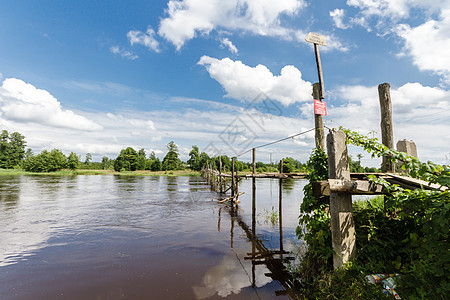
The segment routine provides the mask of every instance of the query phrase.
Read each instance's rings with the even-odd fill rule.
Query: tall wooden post
[[[320,100],[325,98],[324,95],[324,89],[323,74],[321,62],[319,49],[319,45],[315,43],[314,44],[314,50],[316,59],[316,63],[318,72],[319,86],[319,97],[315,99],[317,99]]]
[[[323,116],[319,114],[314,114],[315,124],[315,142],[316,148],[321,148],[319,149],[325,150],[325,138],[323,120]],[[312,94],[313,98],[319,100],[320,98],[320,83],[314,83],[313,86],[313,92]]]
[[[390,94],[390,83],[383,83],[378,86],[379,100],[380,104],[381,116],[381,127],[382,143],[387,147],[393,149],[394,147],[393,129],[392,116],[392,106]],[[383,156],[382,161],[382,167],[381,165],[382,172],[395,172],[395,165],[390,159],[390,157]]]
[[[283,253],[283,237],[282,218],[282,178],[280,178],[279,181],[279,229],[280,249],[280,253]]]
[[[221,193],[223,192],[222,175],[222,163],[221,156],[219,156],[219,192]]]
[[[342,267],[344,264],[354,257],[355,253],[355,242],[356,244],[355,229],[352,211],[352,201],[351,194],[338,193],[334,192],[330,192],[330,208],[331,220],[332,242],[334,252],[333,259],[333,264],[335,269]],[[340,130],[336,132],[330,132],[327,137],[328,162],[329,168],[329,179],[335,179],[350,180],[350,175],[346,137],[345,133]]]
[[[254,147],[252,150],[252,174],[255,175],[256,173],[256,156],[255,158],[256,153],[256,149]]]
[[[283,159],[281,159],[280,162],[279,166],[279,170],[280,174],[283,173]]]
[[[231,181],[231,196],[234,197],[235,195],[235,157],[233,157],[232,160],[232,164]]]

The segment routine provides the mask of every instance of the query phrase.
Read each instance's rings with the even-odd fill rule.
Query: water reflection
[[[278,195],[278,180],[273,180],[273,193],[267,180],[256,180],[256,190],[252,189],[252,180],[241,181],[240,191],[245,191],[238,208],[217,204],[217,196],[199,177],[138,177],[89,175],[72,177],[27,176],[3,178],[0,182],[0,299],[55,299],[63,293],[66,299],[90,299],[114,297],[119,294],[131,299],[172,299],[178,297],[185,299],[203,299],[223,295],[235,299],[255,298],[254,292],[262,299],[273,298],[276,291],[282,289],[274,271],[281,261],[280,249],[291,249],[289,240],[295,233],[300,197],[294,193],[290,196],[284,193],[280,210]],[[257,221],[262,210],[278,206],[283,230]],[[302,185],[297,182],[294,188],[297,192]],[[253,197],[256,206],[252,209]]]
[[[207,299],[217,294],[222,297],[226,297],[232,294],[239,294],[241,290],[252,285],[254,282],[256,287],[261,287],[272,281],[272,279],[266,276],[267,268],[259,268],[253,273],[252,272],[253,265],[251,261],[241,259],[246,253],[242,250],[239,252],[233,251],[226,254],[218,265],[211,268],[207,271],[203,277],[201,285],[192,287],[197,299]],[[253,278],[248,275],[253,274]]]
[[[16,206],[19,199],[19,193],[21,182],[21,176],[13,176],[11,177],[7,176],[3,176],[0,181],[0,210],[7,210]]]
[[[284,178],[286,179],[281,179],[282,181],[282,187],[283,191],[289,194],[293,191],[296,185],[296,180],[291,178]]]
[[[203,277],[201,285],[192,287],[197,299],[204,299],[212,297],[217,294],[218,296],[225,297],[231,294],[238,294],[245,288],[251,287],[257,295],[258,289],[275,280],[281,285],[279,290],[275,291],[272,297],[279,296],[288,295],[295,299],[294,284],[292,277],[285,269],[285,263],[294,258],[289,256],[289,252],[284,251],[283,242],[283,180],[279,178],[278,185],[278,219],[279,249],[269,249],[264,242],[264,238],[257,236],[257,205],[256,178],[251,178],[251,209],[251,229],[239,213],[240,208],[232,203],[219,209],[218,220],[218,230],[220,233],[222,218],[222,209],[227,210],[230,216],[230,247],[231,251],[226,253],[219,264],[209,269]],[[236,223],[238,228],[251,244],[251,252],[249,252],[247,247],[236,249],[233,244],[235,228]]]

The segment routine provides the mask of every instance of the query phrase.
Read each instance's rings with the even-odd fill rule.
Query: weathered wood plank
[[[386,173],[385,175],[401,181],[411,186],[415,186],[417,188],[422,188],[432,190],[438,190],[445,191],[449,189],[447,187],[438,185],[439,184],[430,183],[426,181],[415,178],[400,175],[391,173]]]
[[[381,194],[383,191],[383,187],[382,185],[363,180],[352,180],[332,179],[328,180],[329,187],[329,191],[334,192],[340,193],[363,194]]]

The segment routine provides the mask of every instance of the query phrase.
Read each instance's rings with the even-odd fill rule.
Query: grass
[[[47,175],[62,176],[85,175],[110,175],[133,176],[200,176],[200,172],[191,170],[164,171],[135,171],[117,172],[113,170],[90,170],[86,169],[74,170],[63,170],[52,172],[34,173],[36,172],[27,172],[21,169],[0,169],[0,176],[17,175]]]

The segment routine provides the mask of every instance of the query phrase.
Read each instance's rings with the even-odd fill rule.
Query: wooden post
[[[222,163],[221,156],[219,156],[219,192],[221,193],[223,192],[222,175]]]
[[[316,63],[318,72],[319,86],[320,87],[319,92],[319,98],[316,98],[319,100],[324,99],[324,92],[325,90],[324,89],[323,74],[321,62],[319,49],[319,45],[315,43],[314,44],[314,50],[316,59]]]
[[[383,83],[378,86],[379,100],[380,104],[381,116],[381,127],[382,143],[387,147],[393,149],[394,147],[393,129],[392,116],[392,106],[390,94],[390,83]],[[382,161],[382,167],[381,165],[382,172],[395,172],[395,167],[394,163],[390,159],[390,157],[383,156]]]
[[[252,174],[255,175],[256,171],[256,159],[255,161],[256,150],[254,147],[252,150]]]
[[[280,178],[279,181],[279,230],[280,248],[280,253],[283,253],[283,237],[282,218],[282,178]]]
[[[280,162],[279,171],[281,175],[283,172],[283,159],[281,159]]]
[[[252,234],[251,238],[252,242],[252,257],[255,258],[256,254],[256,181],[255,183],[256,178],[254,176],[252,179]],[[252,285],[254,288],[255,284],[255,260],[252,260]]]
[[[231,196],[234,197],[235,195],[235,157],[233,157],[232,160],[232,164],[231,181]]]
[[[318,114],[314,114],[315,118],[315,142],[316,148],[319,148],[325,151],[325,138],[323,120],[323,116]],[[320,98],[320,83],[314,83],[313,86],[313,92],[312,94],[313,98],[319,100]]]
[[[352,211],[352,199],[350,194],[330,192],[330,208],[331,220],[332,242],[334,252],[333,259],[333,264],[335,269],[342,267],[344,264],[354,257],[355,253],[355,245],[356,241],[355,234],[355,229]],[[346,141],[346,135],[342,130],[335,132],[330,132],[327,137],[328,162],[329,168],[329,179],[335,179],[350,180],[350,175],[348,159],[348,155]]]

